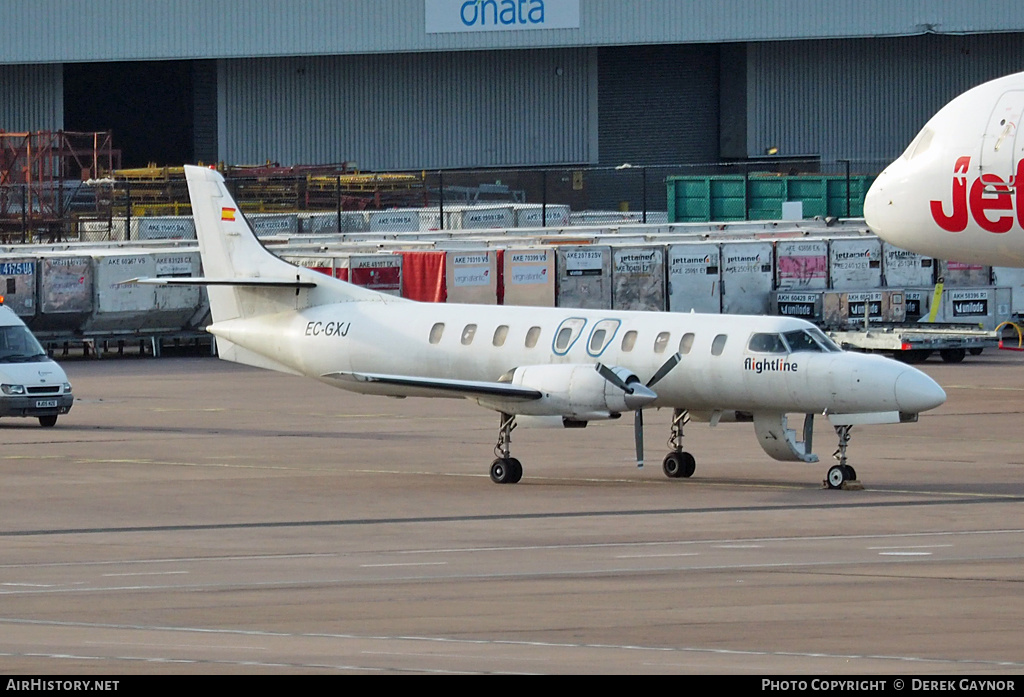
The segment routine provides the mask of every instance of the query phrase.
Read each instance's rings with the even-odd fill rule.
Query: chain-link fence
[[[314,233],[560,227],[583,224],[654,223],[779,218],[783,202],[801,202],[803,216],[860,217],[863,195],[885,162],[858,160],[823,161],[814,157],[786,159],[768,158],[731,163],[672,165],[636,165],[625,163],[615,167],[549,167],[374,173],[354,172],[339,168],[228,168],[225,173],[230,190],[260,233]],[[0,184],[0,236],[5,243],[74,240],[128,240],[190,236],[191,222],[180,219],[191,214],[182,168],[143,170],[87,181],[57,181],[45,193],[17,183]]]

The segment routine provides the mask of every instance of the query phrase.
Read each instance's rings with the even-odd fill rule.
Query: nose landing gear
[[[838,425],[834,427],[839,439],[837,450],[833,454],[833,458],[837,460],[838,464],[834,465],[828,470],[825,482],[826,486],[831,489],[855,488],[854,485],[857,481],[857,475],[855,469],[847,463],[847,457],[846,453],[850,439],[851,425]]]

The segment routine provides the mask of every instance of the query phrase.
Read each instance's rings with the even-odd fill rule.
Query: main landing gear
[[[511,433],[516,426],[515,416],[503,412],[500,416],[498,439],[494,449],[496,458],[492,463],[490,469],[490,477],[493,482],[500,484],[517,484],[523,476],[523,467],[519,460],[510,456]],[[689,478],[695,473],[696,465],[693,455],[683,450],[682,443],[684,426],[690,421],[689,413],[682,409],[674,409],[670,437],[668,443],[671,450],[663,460],[663,471],[668,478]]]
[[[663,461],[663,471],[668,478],[689,478],[695,473],[696,464],[694,456],[683,450],[682,440],[684,435],[683,428],[690,420],[688,411],[681,409],[674,409],[670,436],[668,443],[671,450]]]
[[[496,458],[493,462],[490,469],[490,476],[493,482],[500,484],[511,484],[518,483],[523,475],[523,467],[519,460],[510,456],[511,431],[516,427],[514,415],[502,413],[500,417],[500,427],[498,439],[495,449]]]
[[[519,460],[511,456],[511,432],[516,428],[516,417],[502,412],[500,416],[498,439],[494,451],[496,458],[490,466],[490,479],[497,484],[516,484],[523,478],[523,466]],[[696,465],[694,456],[683,449],[684,426],[690,421],[689,412],[683,409],[674,409],[668,445],[671,451],[663,459],[663,472],[669,478],[689,478],[695,473]],[[857,481],[857,472],[847,461],[847,451],[851,437],[852,425],[835,425],[835,430],[838,437],[838,446],[832,457],[838,462],[828,470],[824,484],[830,489],[850,488]]]
[[[858,477],[853,467],[847,464],[847,457],[846,453],[850,438],[851,425],[838,425],[834,427],[839,439],[838,449],[833,453],[833,458],[837,460],[838,464],[832,466],[827,472],[826,483],[829,489],[840,489],[848,482],[854,482]]]

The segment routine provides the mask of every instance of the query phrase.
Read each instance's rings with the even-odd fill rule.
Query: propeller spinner
[[[643,419],[643,407],[654,401],[658,396],[651,388],[669,374],[682,359],[681,354],[675,353],[660,367],[645,385],[641,384],[638,379],[625,380],[613,370],[602,364],[598,363],[596,367],[597,372],[609,382],[622,389],[626,396],[625,401],[627,405],[634,410],[634,437],[636,448],[637,467],[641,469],[644,465]]]

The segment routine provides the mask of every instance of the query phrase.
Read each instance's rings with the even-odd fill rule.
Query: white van
[[[59,415],[69,413],[73,402],[72,387],[63,369],[49,356],[18,315],[8,307],[0,305],[0,417],[18,416],[38,418],[41,426],[50,427],[55,425]]]

